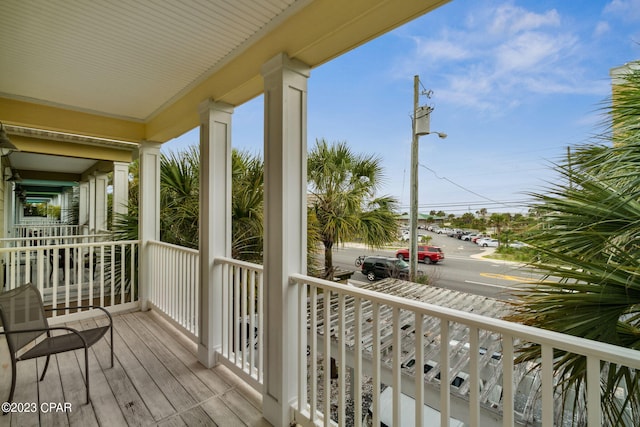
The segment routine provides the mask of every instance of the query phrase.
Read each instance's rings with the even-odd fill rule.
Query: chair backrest
[[[8,332],[48,327],[48,322],[45,314],[41,295],[38,289],[32,284],[28,283],[12,290],[0,293],[0,325]],[[44,332],[26,332],[17,334],[6,334],[10,352],[15,353],[31,342]]]

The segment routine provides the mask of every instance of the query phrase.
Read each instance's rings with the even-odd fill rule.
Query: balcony
[[[402,284],[403,298],[372,289],[357,288],[296,274],[290,276],[290,286],[298,289],[296,334],[299,345],[292,349],[296,362],[289,372],[269,372],[272,378],[296,377],[297,396],[288,409],[301,425],[377,425],[390,419],[393,425],[423,425],[412,420],[425,419],[424,425],[437,425],[442,415],[454,425],[527,425],[556,426],[562,414],[557,401],[559,382],[552,369],[555,349],[585,355],[588,373],[586,389],[578,391],[583,417],[580,424],[601,425],[600,386],[593,387],[613,364],[640,369],[639,352],[515,324],[454,308],[466,301],[464,295],[447,295],[438,306],[421,301],[420,288]],[[269,330],[264,313],[267,288],[261,266],[219,257],[213,265],[221,274],[222,311],[212,313],[211,327],[222,337],[215,351],[217,365],[211,370],[201,366],[196,355],[201,330],[199,252],[152,240],[148,247],[150,263],[154,266],[147,283],[137,283],[138,242],[106,242],[63,244],[65,255],[87,251],[101,254],[94,272],[72,272],[52,283],[45,281],[44,252],[53,249],[47,246],[6,248],[1,251],[12,260],[25,259],[35,265],[34,278],[51,303],[73,305],[88,299],[109,306],[115,315],[115,369],[108,368],[106,343],[92,351],[92,405],[84,405],[82,375],[74,355],[58,355],[55,370],[40,384],[35,380],[36,362],[20,362],[16,402],[42,402],[71,403],[74,412],[62,414],[71,423],[76,419],[95,419],[98,425],[212,422],[225,425],[234,418],[247,425],[270,425],[262,418],[268,341],[282,332]],[[514,363],[519,343],[533,343],[542,346],[541,366]],[[87,328],[96,322],[84,312],[60,315],[51,322],[76,322]],[[10,417],[46,420],[60,415],[40,411],[36,414],[14,414]],[[12,263],[7,277],[20,276],[11,272],[13,267],[27,274],[26,264]],[[624,400],[626,390],[620,387],[615,396]],[[150,311],[139,311],[143,304],[145,294]],[[110,260],[118,260],[122,268],[115,268]]]

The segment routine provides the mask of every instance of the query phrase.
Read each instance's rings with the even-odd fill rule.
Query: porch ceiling
[[[48,0],[3,0],[0,18],[0,119],[5,124],[116,140],[137,142],[144,140],[164,142],[193,128],[198,124],[197,105],[206,98],[238,105],[262,93],[261,64],[281,52],[315,67],[439,6],[449,0],[408,1],[404,0],[233,0],[187,0],[166,2],[158,0],[117,0],[108,2]]]

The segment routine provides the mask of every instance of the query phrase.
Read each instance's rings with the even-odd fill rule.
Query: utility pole
[[[419,88],[420,84],[419,75],[414,75],[414,104],[412,122],[411,168],[410,175],[410,246],[409,250],[410,254],[410,280],[414,282],[417,276],[418,252],[418,163],[418,151],[419,136],[435,133],[438,137],[443,139],[448,136],[442,132],[431,132],[430,127],[430,114],[434,107],[429,106],[419,107]],[[432,92],[428,90],[425,94],[430,97]],[[420,112],[420,117],[417,116]]]
[[[418,211],[418,145],[419,137],[417,134],[417,113],[419,101],[419,75],[414,75],[414,103],[412,123],[411,167],[410,172],[410,248],[409,252],[410,258],[410,280],[415,281],[417,275],[418,245],[417,239]]]

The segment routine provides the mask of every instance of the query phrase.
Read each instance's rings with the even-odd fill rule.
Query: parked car
[[[471,240],[472,242],[477,244],[477,242],[479,239],[490,238],[490,236],[485,234],[479,234],[471,238]]]
[[[518,249],[529,246],[525,243],[518,241],[513,241],[507,244],[508,247],[516,248]]]
[[[418,248],[418,261],[425,262],[429,261],[430,263],[434,264],[441,261],[445,258],[444,254],[440,247],[434,246],[427,246],[420,245]],[[410,253],[408,248],[404,249],[399,249],[396,253],[396,257],[401,260],[408,260],[410,257]]]
[[[469,234],[462,235],[460,239],[466,241],[471,241],[472,239],[473,238],[477,236],[477,234],[473,233],[467,233]]]
[[[409,230],[403,230],[401,234],[400,239],[402,241],[409,241],[410,239],[410,234]]]
[[[499,243],[498,239],[488,238],[482,238],[484,239],[479,239],[477,240],[477,244],[482,247],[498,247]]]
[[[459,230],[455,233],[454,237],[459,238],[457,239],[462,240],[464,236],[465,236],[471,233],[469,231]]]
[[[362,263],[362,273],[366,276],[368,280],[373,281],[380,278],[385,278],[389,277],[403,279],[409,279],[409,265],[401,259],[391,257],[373,256],[367,256]]]
[[[447,231],[447,236],[450,237],[457,237],[458,234],[463,232],[461,231],[463,230],[455,229],[449,229],[448,233]]]

